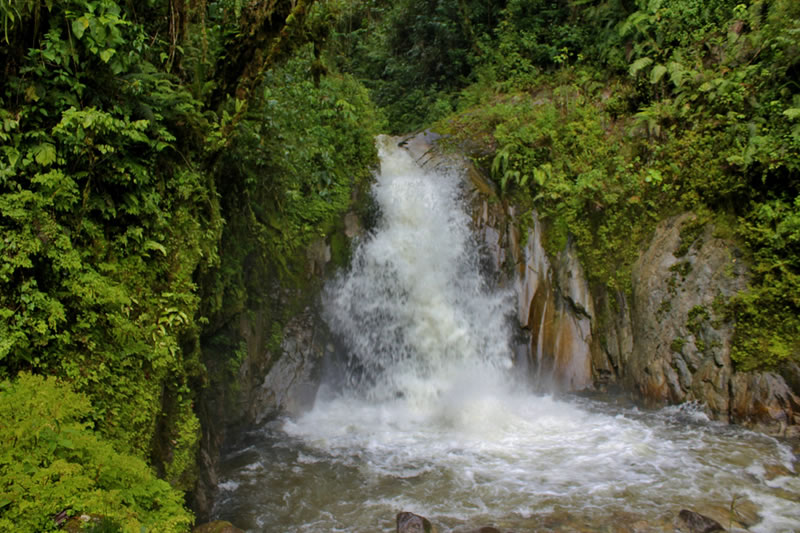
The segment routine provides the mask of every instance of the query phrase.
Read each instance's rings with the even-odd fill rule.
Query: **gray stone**
[[[346,214],[344,218],[344,230],[345,236],[351,239],[357,236],[361,236],[364,231],[360,220],[358,216],[355,212],[351,211]]]
[[[280,346],[280,355],[269,370],[260,386],[253,391],[250,398],[250,417],[255,423],[259,423],[266,417],[275,412],[282,412],[298,415],[312,407],[319,384],[320,364],[326,342],[316,337],[315,317],[312,309],[308,308],[292,319],[283,329],[283,339]]]
[[[729,352],[734,327],[714,312],[715,300],[728,298],[746,286],[746,272],[742,265],[734,262],[731,244],[713,236],[713,228],[708,226],[701,231],[701,235],[684,256],[679,258],[674,255],[681,245],[681,228],[695,219],[693,214],[684,214],[664,221],[658,226],[649,246],[634,265],[632,277],[634,294],[632,316],[634,347],[628,378],[631,388],[638,390],[652,406],[694,400],[713,404],[712,413],[717,418],[727,418],[728,392],[724,380],[732,374]],[[681,375],[677,389],[671,376],[657,377],[659,373],[667,374],[675,368]],[[682,346],[678,353],[674,349],[676,341]],[[710,370],[706,365],[710,362],[718,370]],[[684,371],[693,373],[691,381]]]
[[[685,509],[681,510],[675,522],[675,528],[684,533],[711,533],[719,531],[725,531],[723,527],[716,521],[706,516],[700,514],[693,511]]]

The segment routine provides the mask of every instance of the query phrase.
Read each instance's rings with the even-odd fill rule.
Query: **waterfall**
[[[514,323],[513,294],[491,287],[480,274],[478,249],[464,207],[459,172],[421,168],[391,137],[378,139],[382,163],[372,192],[382,215],[374,230],[356,247],[351,268],[329,284],[324,297],[325,317],[348,355],[346,376],[321,389],[311,410],[299,416],[281,416],[249,431],[224,457],[215,514],[250,531],[329,532],[395,531],[394,515],[409,510],[426,516],[446,533],[492,524],[506,531],[605,531],[621,524],[641,523],[642,530],[671,531],[675,514],[687,507],[729,523],[739,509],[758,509],[757,516],[735,516],[754,533],[800,531],[800,478],[794,476],[794,454],[786,445],[771,438],[717,425],[692,406],[671,407],[654,413],[619,404],[533,394],[530,386],[516,386],[512,376],[509,324]],[[524,322],[539,332],[535,344],[541,375],[574,385],[585,371],[555,357],[557,372],[543,361],[549,354],[577,354],[576,362],[586,361],[580,344],[569,340],[588,335],[586,316],[573,320],[562,311],[565,299],[544,298],[553,286],[540,250],[532,248],[525,255],[527,296]],[[570,305],[592,312],[578,290],[568,289]],[[569,280],[560,280],[559,287],[570,288]]]
[[[401,396],[411,403],[423,404],[434,401],[449,390],[473,382],[478,375],[483,382],[505,380],[504,373],[511,365],[509,317],[513,312],[511,294],[491,287],[481,275],[477,244],[470,231],[470,220],[462,201],[462,178],[457,171],[438,168],[427,170],[419,166],[409,152],[398,146],[395,139],[383,136],[377,139],[382,165],[371,193],[382,214],[377,226],[355,251],[351,268],[328,286],[324,297],[325,318],[332,330],[341,335],[348,352],[348,387],[374,400],[386,400]]]

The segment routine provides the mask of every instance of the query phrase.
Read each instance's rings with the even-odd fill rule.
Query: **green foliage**
[[[185,531],[192,523],[191,514],[183,508],[182,494],[157,478],[142,459],[131,455],[117,452],[110,443],[99,438],[91,428],[92,409],[88,396],[73,391],[70,386],[55,379],[22,373],[13,381],[5,380],[0,383],[0,462],[0,528],[6,531],[37,532],[58,530],[53,516],[65,511],[70,515],[85,513],[99,515],[115,522],[125,532],[154,531]]]
[[[219,307],[223,312],[249,305],[248,298],[256,298],[276,275],[297,282],[306,278],[304,249],[315,239],[323,238],[333,230],[350,204],[354,193],[365,183],[376,160],[373,138],[383,124],[363,87],[349,76],[325,76],[317,88],[309,74],[314,60],[310,46],[300,51],[283,66],[268,73],[257,101],[251,102],[248,117],[236,128],[230,149],[219,160],[219,172],[224,178],[219,187],[228,220],[223,239],[223,263],[217,272],[218,291],[231,296]],[[240,266],[246,260],[250,266],[250,279],[243,278]]]
[[[731,300],[727,311],[737,324],[732,358],[741,369],[770,368],[788,359],[800,360],[798,338],[798,271],[794,215],[800,190],[800,86],[794,81],[800,68],[800,4],[786,0],[753,2],[680,0],[675,2],[643,1],[568,4],[508,2],[498,25],[479,42],[487,52],[477,71],[477,83],[463,91],[458,114],[440,123],[456,145],[473,147],[479,163],[492,175],[504,195],[538,209],[546,225],[546,248],[555,254],[573,237],[591,280],[619,289],[628,288],[630,267],[657,221],[684,210],[704,214],[683,228],[676,258],[686,254],[709,221],[720,220],[737,228],[725,234],[746,247],[752,261],[751,288]],[[598,23],[587,32],[589,20]]]
[[[625,289],[630,283],[626,274],[637,252],[637,246],[648,233],[652,223],[646,213],[663,197],[664,177],[657,183],[652,181],[654,166],[641,161],[636,155],[637,146],[623,137],[624,131],[609,129],[612,118],[593,102],[594,77],[587,72],[577,72],[559,80],[561,84],[553,88],[545,88],[533,95],[517,93],[468,109],[456,119],[442,125],[457,146],[468,139],[483,139],[486,144],[476,150],[483,153],[497,146],[491,158],[479,158],[478,163],[489,168],[504,193],[523,203],[533,203],[547,225],[546,246],[550,252],[557,253],[564,247],[570,234],[574,238],[592,280]]]
[[[364,88],[350,78],[331,75],[315,86],[312,70],[319,67],[303,30],[283,36],[289,4],[250,5],[244,2],[170,2],[155,0],[138,5],[110,0],[7,0],[0,3],[3,45],[0,53],[0,201],[0,380],[24,371],[59,376],[90,400],[85,429],[101,446],[150,460],[157,473],[179,489],[191,490],[200,432],[193,402],[208,376],[201,358],[201,333],[214,336],[218,323],[243,310],[256,280],[240,274],[249,266],[295,272],[304,246],[330,229],[351,200],[351,192],[366,176],[375,156],[371,137],[380,123]],[[260,88],[248,107],[232,97],[241,83]],[[283,70],[259,57],[285,58],[300,50]],[[151,484],[152,496],[159,497],[160,485]]]
[[[501,78],[516,80],[520,86],[524,86],[526,81],[532,81],[531,75],[542,69],[548,69],[575,61],[579,51],[583,49],[590,30],[589,26],[577,24],[570,18],[570,7],[568,3],[543,0],[530,1],[518,0],[509,0],[502,12],[500,20],[495,30],[496,39],[491,34],[484,36],[481,45],[484,58],[493,64]]]
[[[402,0],[394,2],[383,0],[360,1],[342,0],[333,2],[336,22],[331,33],[330,62],[360,79],[371,90],[374,101],[386,111],[390,132],[399,133],[412,131],[446,115],[454,108],[455,95],[470,81],[474,64],[481,53],[478,40],[494,27],[505,2],[466,0]]]
[[[0,212],[4,235],[0,265],[0,355],[2,375],[9,376],[22,368],[60,374],[91,396],[98,430],[124,449],[147,456],[164,392],[179,390],[199,367],[191,354],[180,351],[182,337],[195,334],[194,316],[198,301],[192,276],[199,264],[216,262],[216,240],[222,222],[213,207],[215,191],[206,174],[184,166],[188,124],[202,124],[198,103],[171,77],[160,75],[150,59],[143,29],[127,20],[118,4],[106,0],[48,5],[49,17],[39,47],[29,48],[16,71],[2,84],[4,155],[0,160]]]
[[[774,199],[754,205],[737,230],[753,252],[753,282],[750,290],[733,298],[729,307],[737,324],[736,339],[731,356],[738,364],[747,369],[773,366],[787,360],[800,360],[800,193],[792,201],[785,199]]]

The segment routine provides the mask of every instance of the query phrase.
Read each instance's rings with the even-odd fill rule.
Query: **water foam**
[[[375,230],[355,252],[351,269],[328,287],[325,302],[326,318],[332,329],[342,335],[350,355],[350,382],[371,398],[385,400],[402,394],[411,405],[436,402],[441,394],[473,376],[496,379],[510,364],[508,315],[512,312],[510,294],[489,289],[480,273],[476,245],[469,230],[469,218],[461,203],[461,179],[457,173],[444,171],[426,172],[418,166],[407,151],[397,148],[389,137],[379,139],[381,171],[373,188],[373,195],[381,210],[382,217]]]

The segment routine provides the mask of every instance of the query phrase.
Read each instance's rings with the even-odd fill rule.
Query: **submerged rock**
[[[436,533],[436,530],[428,519],[410,512],[401,512],[396,515],[396,533]]]
[[[234,526],[229,521],[215,521],[197,526],[192,530],[192,533],[244,533],[242,530]]]
[[[683,533],[711,533],[725,530],[719,523],[712,519],[699,513],[689,510],[681,510],[675,522],[675,528]]]

